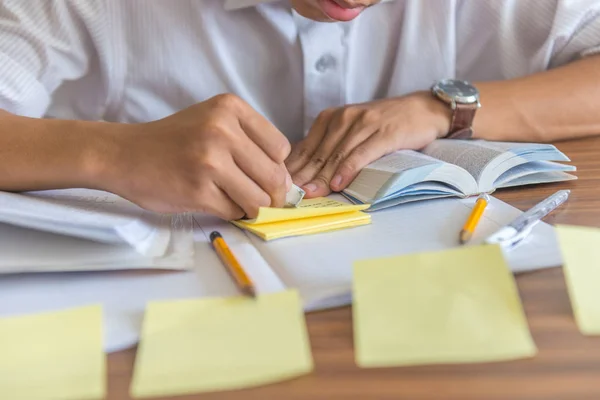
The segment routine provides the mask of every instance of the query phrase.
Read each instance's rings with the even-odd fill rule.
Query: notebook
[[[183,269],[193,264],[193,235],[191,214],[166,215],[149,212],[123,198],[107,192],[87,189],[66,189],[19,193],[0,192],[0,273],[76,271],[151,268]]]
[[[545,144],[452,140],[444,139],[435,141],[420,151],[404,150],[392,153],[372,163],[363,169],[354,180],[343,192],[346,197],[357,204],[371,203],[370,211],[374,211],[404,203],[446,197],[468,197],[484,193],[491,193],[500,188],[573,180],[577,178],[567,172],[576,170],[575,166],[562,164],[570,159],[553,145]]]
[[[170,237],[170,217],[149,212],[118,196],[107,192],[84,189],[67,189],[20,193],[0,192],[0,222],[38,230],[86,239],[109,244],[128,244],[141,254],[159,256],[165,253]]]

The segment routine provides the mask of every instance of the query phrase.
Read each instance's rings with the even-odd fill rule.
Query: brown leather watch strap
[[[478,103],[466,104],[457,103],[452,116],[449,133],[445,138],[452,139],[470,139],[473,133],[472,128],[473,121],[478,108]]]

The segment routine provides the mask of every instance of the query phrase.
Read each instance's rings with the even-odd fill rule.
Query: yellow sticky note
[[[563,259],[565,278],[575,318],[581,333],[588,335],[600,335],[600,229],[563,225],[558,225],[556,228]]]
[[[242,297],[153,302],[148,305],[143,323],[142,336],[136,359],[131,393],[135,398],[143,397],[166,396],[252,387],[288,379],[309,373],[314,368],[300,299],[296,291],[291,290],[270,294],[261,295],[255,299]]]
[[[92,400],[105,398],[106,362],[103,350],[102,311],[101,306],[88,306],[80,308],[0,319],[0,399],[21,400],[45,400],[50,399],[73,400]]]
[[[320,216],[337,214],[365,210],[371,206],[366,204],[355,205],[341,202],[327,198],[315,198],[311,199],[303,199],[297,208],[279,208],[263,207],[259,208],[258,216],[254,219],[238,221],[245,225],[262,224],[316,217]]]
[[[505,263],[501,250],[495,246],[471,246],[452,250],[361,261],[354,264],[354,294],[353,311],[356,361],[360,367],[378,367],[426,364],[469,363],[508,360],[534,356],[537,350],[530,334],[513,276]]]
[[[264,240],[268,241],[285,237],[296,236],[328,232],[336,230],[370,224],[371,222],[371,215],[358,211],[353,212],[321,216],[310,218],[304,218],[295,220],[260,224],[246,224],[234,222],[235,225],[255,234]]]
[[[353,205],[326,198],[304,199],[297,208],[260,208],[257,218],[250,220],[243,220],[231,221],[234,225],[253,233],[265,240],[271,240],[286,237],[321,233],[369,224],[371,223],[371,216],[361,211],[367,209],[370,205]]]

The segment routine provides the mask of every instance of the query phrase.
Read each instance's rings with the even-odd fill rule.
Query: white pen
[[[488,244],[499,244],[504,247],[511,248],[517,245],[528,236],[534,226],[546,216],[565,202],[569,198],[570,190],[560,190],[536,205],[496,232],[484,241]]]

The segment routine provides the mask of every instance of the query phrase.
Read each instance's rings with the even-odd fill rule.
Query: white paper
[[[343,305],[350,303],[351,263],[355,259],[395,255],[410,252],[442,249],[457,246],[458,234],[474,200],[447,199],[406,205],[374,213],[372,225],[335,232],[264,242],[229,224],[212,217],[195,216],[199,226],[195,232],[194,265],[189,271],[137,271],[0,275],[0,316],[46,311],[96,303],[104,304],[106,334],[105,349],[110,352],[127,348],[137,342],[146,301],[152,300],[239,295],[238,290],[212,248],[208,237],[213,230],[219,230],[257,285],[259,292],[277,291],[288,285],[299,288],[307,311]],[[512,269],[518,271],[561,265],[561,261],[552,228],[546,224],[537,224],[529,242],[507,256]],[[476,241],[513,219],[520,211],[493,198],[475,235]],[[0,231],[0,243],[8,237]]]
[[[0,221],[8,224],[111,244],[127,244],[143,255],[155,257],[163,255],[170,241],[170,231],[171,217],[149,212],[118,196],[107,192],[85,189],[67,189],[20,193],[0,192]]]
[[[352,263],[356,260],[446,249],[458,246],[459,233],[469,214],[476,198],[462,199],[451,198],[408,204],[372,213],[372,224],[340,231],[266,242],[249,234],[254,244],[286,285],[298,287],[309,309],[316,309],[347,304],[351,287]],[[540,223],[534,229],[527,242],[505,256],[513,272],[517,272],[561,265],[561,257],[554,234],[554,229],[548,224]],[[520,214],[519,210],[493,197],[476,229],[472,244],[476,244]]]
[[[84,239],[14,226],[0,223],[0,274],[32,272],[97,271],[104,270],[139,269],[183,269],[192,267],[194,263],[194,246],[192,232],[192,216],[182,216],[173,220],[172,230],[169,234],[169,240],[161,257],[154,257],[141,254],[127,244],[114,244],[98,242]]]

